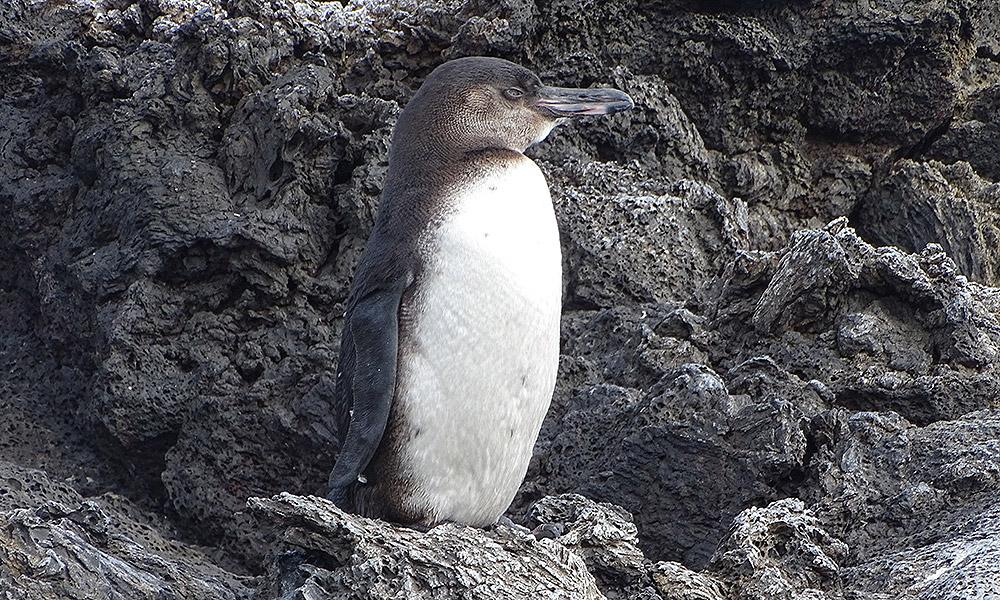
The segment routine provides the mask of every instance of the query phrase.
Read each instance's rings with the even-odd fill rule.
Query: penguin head
[[[416,144],[416,151],[433,153],[472,152],[494,148],[510,149],[522,153],[527,147],[544,139],[556,124],[567,118],[582,115],[603,115],[633,108],[633,103],[627,94],[617,90],[604,88],[586,89],[548,87],[530,70],[505,60],[487,57],[469,57],[448,61],[434,70],[408,104],[397,122],[394,146]]]

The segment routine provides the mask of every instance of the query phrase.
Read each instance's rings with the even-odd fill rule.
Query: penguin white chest
[[[415,310],[399,366],[398,402],[410,429],[405,467],[414,491],[407,503],[438,520],[448,520],[480,526],[494,523],[509,505],[523,479],[540,426],[550,402],[557,372],[561,302],[561,253],[551,199],[543,175],[533,162],[525,158],[494,168],[490,174],[457,190],[449,209],[424,235],[424,271],[412,304]]]

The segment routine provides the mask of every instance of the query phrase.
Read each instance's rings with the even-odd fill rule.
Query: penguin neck
[[[498,140],[479,139],[456,142],[440,135],[408,135],[405,130],[394,138],[390,155],[386,183],[386,190],[419,190],[427,197],[433,197],[445,187],[463,179],[472,165],[485,160],[525,158],[521,150],[511,147]]]
[[[377,221],[395,231],[419,231],[446,207],[446,198],[450,197],[451,192],[473,177],[478,165],[491,161],[529,160],[519,151],[498,145],[460,148],[435,144],[426,136],[413,138],[416,143],[398,143],[403,140],[395,140],[392,149]]]
[[[495,152],[503,155],[522,154],[526,148],[516,148],[500,139],[483,138],[452,140],[448,136],[423,134],[409,135],[402,132],[394,139],[390,159],[390,170],[394,165],[418,165],[421,169],[446,167],[450,164],[461,164],[474,157]]]

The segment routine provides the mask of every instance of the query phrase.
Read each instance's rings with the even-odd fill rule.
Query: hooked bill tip
[[[634,108],[634,102],[628,94],[612,88],[594,88],[586,89],[556,88],[546,87],[539,91],[540,98],[537,105],[548,110],[557,116],[606,115]]]

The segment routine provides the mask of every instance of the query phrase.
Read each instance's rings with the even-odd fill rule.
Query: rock
[[[861,410],[880,408],[894,410],[921,424],[989,407],[1000,392],[994,373],[1000,353],[1000,327],[992,292],[959,276],[957,267],[938,246],[929,246],[919,255],[908,255],[894,248],[872,248],[840,221],[821,232],[801,232],[782,253],[748,260],[721,291],[723,297],[732,294],[736,301],[721,300],[722,317],[731,322],[727,339],[745,338],[755,354],[771,356],[787,370],[791,367],[802,379],[818,381],[839,403]],[[767,280],[767,284],[752,309],[743,297],[746,290]],[[744,351],[723,360],[725,365],[747,356]],[[721,347],[717,360],[729,352],[729,347]]]
[[[877,244],[897,246],[909,252],[916,252],[931,242],[940,245],[955,262],[960,273],[974,281],[995,286],[1000,284],[1000,211],[1000,185],[980,178],[967,162],[960,162],[948,165],[932,161],[925,163],[903,160],[895,164],[889,174],[856,209],[857,228],[867,240]]]
[[[991,144],[998,134],[995,116],[1000,95],[1000,86],[995,82],[995,78],[987,74],[968,94],[967,99],[959,109],[952,123],[931,141],[928,151],[929,156],[947,165],[963,162],[968,163],[976,173],[993,182],[1000,180],[1000,163],[995,153],[991,151]]]
[[[658,591],[665,600],[722,600],[729,597],[728,586],[713,577],[692,571],[675,562],[660,562],[655,565],[652,575]]]
[[[635,171],[621,169],[613,165],[590,164],[576,171],[561,174],[588,185],[557,189],[557,218],[564,238],[567,287],[566,302],[570,307],[601,308],[638,302],[681,303],[696,300],[741,245],[739,233],[747,230],[746,209],[739,200],[728,202],[704,184],[683,181],[667,189],[657,188],[662,182],[646,182],[622,194],[622,181],[636,181],[639,176]]]
[[[736,594],[732,597],[749,599],[808,598],[817,600],[841,596],[839,569],[848,552],[848,546],[823,530],[820,521],[806,510],[802,501],[795,499],[784,499],[760,509],[748,509],[739,515],[711,561],[707,570],[719,578],[735,583]]]
[[[638,546],[637,530],[630,515],[618,506],[604,503],[596,503],[578,494],[566,494],[558,496],[548,496],[531,505],[527,518],[528,525],[536,527],[557,524],[560,534],[554,539],[581,557],[602,591],[609,599],[620,598],[653,598],[655,593],[650,581],[649,565]]]
[[[96,597],[161,598],[165,596],[234,599],[246,597],[249,581],[214,565],[209,557],[198,549],[164,537],[162,533],[142,521],[135,521],[128,513],[128,501],[112,495],[87,501],[69,487],[52,481],[39,471],[26,470],[6,462],[0,462],[0,591],[8,598],[38,599]],[[149,517],[144,515],[139,518],[148,522]]]
[[[857,593],[926,598],[941,597],[975,597],[995,593],[1000,557],[986,541],[994,537],[999,522],[995,490],[1000,480],[1000,457],[992,450],[1000,418],[996,409],[971,413],[956,421],[941,421],[918,429],[893,413],[836,413],[817,420],[814,427],[818,453],[810,468],[811,497],[820,499],[813,510],[825,529],[850,545],[849,562],[841,572],[843,585]]]
[[[1000,571],[1000,557],[994,542],[998,529],[997,510],[995,508],[963,523],[977,533],[955,536],[943,541],[912,549],[904,549],[885,556],[874,558],[863,566],[844,569],[842,573],[845,583],[859,593],[889,595],[907,594],[922,600],[944,597],[990,597],[1000,592],[997,582]],[[892,592],[887,589],[886,582],[890,582]]]
[[[781,323],[782,318],[794,320],[796,326],[805,329],[829,326],[824,320],[836,314],[839,308],[837,303],[857,277],[841,244],[827,231],[804,231],[796,234],[789,243],[787,250],[783,252],[775,274],[759,299],[751,317],[751,322],[760,333],[769,334],[779,327],[783,329],[789,325]],[[832,225],[837,228],[842,222]]]
[[[718,524],[736,516],[746,498],[765,499],[772,493],[760,476],[761,466],[756,464],[756,453],[745,454],[743,449],[767,443],[788,456],[786,468],[797,466],[804,451],[804,440],[796,427],[801,415],[792,409],[767,411],[778,419],[762,421],[753,411],[768,409],[729,395],[720,377],[704,366],[686,365],[667,372],[648,394],[607,385],[597,386],[577,392],[566,405],[555,408],[549,415],[553,427],[544,429],[536,451],[539,471],[528,473],[536,488],[557,492],[576,491],[599,501],[618,504],[635,514],[644,553],[655,560],[679,560],[695,566],[704,566],[722,534]],[[695,496],[691,491],[704,485],[706,472],[712,473],[712,494]],[[775,431],[792,432],[790,440]],[[728,441],[731,434],[737,445]]]
[[[461,597],[475,599],[540,597],[594,599],[604,598],[580,557],[554,539],[537,540],[527,533],[498,526],[491,531],[449,524],[440,525],[425,533],[345,513],[326,500],[283,493],[270,499],[250,498],[248,505],[260,521],[278,529],[271,577],[257,593],[260,598],[419,598]]]

